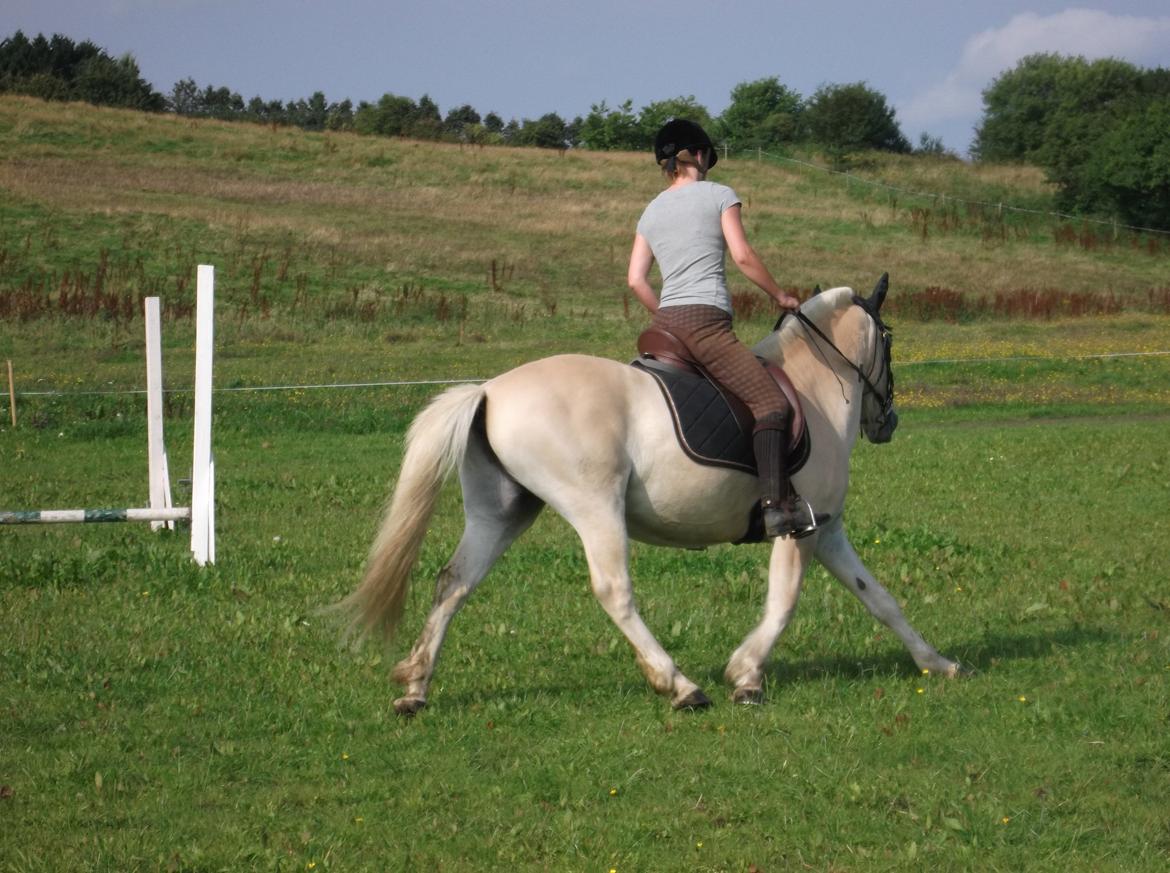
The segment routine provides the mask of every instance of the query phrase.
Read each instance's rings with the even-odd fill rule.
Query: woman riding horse
[[[760,478],[765,531],[769,537],[807,536],[830,519],[828,515],[814,514],[809,504],[797,494],[789,479],[786,458],[786,433],[790,410],[787,399],[753,354],[732,332],[733,307],[725,276],[725,254],[728,250],[744,275],[786,310],[797,310],[800,301],[782,291],[747,239],[740,216],[741,202],[730,187],[706,181],[707,172],[718,160],[709,136],[697,123],[677,118],[663,125],[655,139],[655,156],[669,184],[644,210],[638,223],[628,270],[628,283],[635,296],[653,315],[653,326],[676,336],[709,375],[743,402],[754,416],[753,446]],[[647,279],[654,259],[659,262],[663,290],[658,297]]]

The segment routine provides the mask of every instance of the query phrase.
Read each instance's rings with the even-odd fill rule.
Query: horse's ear
[[[868,301],[874,312],[879,312],[882,305],[887,294],[889,286],[889,274],[887,272],[882,274],[876,285],[872,294]]]
[[[813,288],[810,296],[816,296],[820,294],[822,290],[820,285],[818,284]]]

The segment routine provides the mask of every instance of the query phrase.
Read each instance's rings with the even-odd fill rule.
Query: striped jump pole
[[[147,508],[102,509],[11,511],[0,511],[0,525],[68,523],[92,523],[138,521],[145,521],[167,523],[189,520],[192,514],[189,507],[174,507],[160,510]]]
[[[194,440],[191,507],[172,507],[167,459],[163,437],[162,375],[160,310],[158,297],[147,298],[144,306],[146,327],[149,493],[150,507],[142,508],[13,511],[0,511],[0,525],[67,523],[105,523],[147,520],[156,529],[163,526],[173,528],[176,521],[190,521],[192,557],[200,566],[215,562],[214,488],[214,459],[211,446],[214,286],[214,267],[200,264],[197,275],[195,389],[194,394]]]

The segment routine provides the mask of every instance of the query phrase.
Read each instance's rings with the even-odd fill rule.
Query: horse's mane
[[[824,329],[833,313],[846,308],[853,304],[854,290],[848,287],[838,287],[821,292],[802,303],[800,311],[811,321]],[[772,332],[758,343],[753,349],[756,353],[779,363],[783,362],[785,350],[795,337],[803,335],[804,330],[795,317],[789,315],[784,317],[778,330]]]

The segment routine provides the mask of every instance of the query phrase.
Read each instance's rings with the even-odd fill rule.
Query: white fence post
[[[147,408],[149,487],[149,505],[152,510],[169,509],[173,507],[164,437],[163,381],[160,316],[160,302],[158,297],[147,297],[144,302],[147,379]],[[164,526],[173,531],[174,521],[151,521],[151,530],[157,530]]]
[[[195,561],[201,565],[215,562],[214,501],[214,464],[211,448],[213,336],[214,328],[214,267],[199,264],[197,274],[195,391],[194,398],[194,441],[191,510],[191,550]]]

